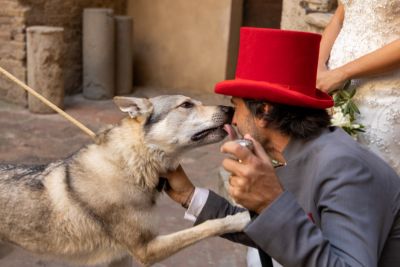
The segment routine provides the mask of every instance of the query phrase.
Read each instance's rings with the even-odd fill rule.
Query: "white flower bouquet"
[[[352,99],[356,92],[356,88],[351,88],[351,81],[348,81],[341,90],[334,93],[333,98],[335,104],[333,109],[331,121],[332,125],[340,127],[350,135],[356,139],[358,133],[364,132],[364,125],[360,124],[356,122],[356,118],[360,113],[358,108]]]

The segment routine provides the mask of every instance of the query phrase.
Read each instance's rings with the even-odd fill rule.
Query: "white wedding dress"
[[[395,71],[382,75],[362,79],[352,80],[352,85],[357,87],[357,91],[354,99],[360,110],[361,114],[358,121],[366,126],[366,132],[359,135],[359,141],[367,146],[390,164],[397,172],[400,176],[400,68]],[[336,68],[377,49],[395,40],[400,39],[400,0],[341,0],[345,9],[345,16],[342,29],[333,46],[328,64],[329,69]]]

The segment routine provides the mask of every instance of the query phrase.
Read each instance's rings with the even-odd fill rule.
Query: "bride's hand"
[[[317,81],[316,85],[318,89],[326,93],[330,93],[340,88],[342,88],[347,79],[346,73],[339,68],[336,69],[323,71],[319,71],[318,70]]]

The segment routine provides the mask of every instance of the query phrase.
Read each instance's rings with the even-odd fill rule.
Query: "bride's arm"
[[[326,92],[330,92],[336,89],[347,80],[355,78],[377,75],[393,70],[400,67],[400,38],[374,51],[352,61],[338,68],[328,71],[320,73],[317,82],[317,88]]]
[[[347,79],[357,78],[366,76],[370,76],[384,73],[395,69],[400,67],[400,38],[386,45],[381,48],[376,50],[357,59],[346,64],[339,68],[341,70],[344,72]]]
[[[327,70],[326,65],[333,45],[342,27],[343,22],[344,18],[344,7],[340,2],[334,15],[322,34],[322,39],[321,39],[319,56],[318,65],[318,70],[321,71]]]

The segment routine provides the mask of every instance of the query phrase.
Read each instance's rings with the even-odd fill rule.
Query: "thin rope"
[[[44,97],[28,86],[22,82],[10,73],[1,67],[0,68],[0,72],[2,73],[9,79],[37,98],[62,116],[80,129],[87,134],[93,139],[95,139],[96,135],[95,133],[81,123],[75,119],[58,107]]]

